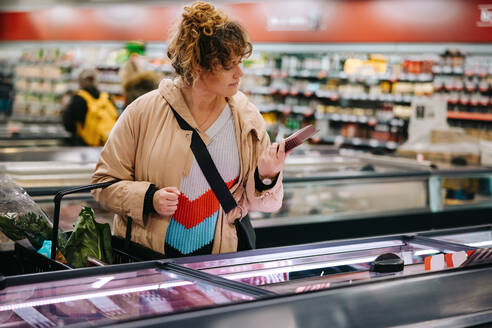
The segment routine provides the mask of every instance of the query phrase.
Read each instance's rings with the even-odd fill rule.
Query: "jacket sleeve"
[[[109,137],[101,153],[94,173],[92,177],[92,183],[99,183],[117,179],[121,181],[103,189],[97,189],[92,191],[94,198],[104,207],[124,217],[131,217],[138,224],[145,226],[143,210],[145,195],[151,183],[146,181],[135,181],[135,160],[140,129],[140,120],[138,111],[130,106],[121,116],[113,128]]]
[[[283,186],[282,181],[283,175],[281,171],[275,184],[272,188],[259,192],[256,188],[254,175],[257,165],[258,159],[263,151],[270,145],[269,136],[263,128],[262,135],[254,143],[252,156],[255,164],[251,169],[249,173],[246,185],[246,195],[248,211],[252,211],[273,212],[279,210],[282,204],[283,196]]]

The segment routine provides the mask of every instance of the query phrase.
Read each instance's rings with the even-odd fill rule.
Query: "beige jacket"
[[[127,217],[131,217],[133,221],[131,236],[133,241],[163,253],[166,232],[171,217],[154,214],[143,215],[144,196],[151,183],[158,187],[175,186],[179,189],[182,178],[190,173],[193,157],[190,147],[192,132],[181,130],[170,108],[169,104],[196,130],[197,126],[179,90],[182,84],[179,79],[173,80],[166,80],[161,81],[158,89],[141,96],[127,107],[113,129],[102,151],[91,183],[98,183],[118,179],[123,180],[103,190],[93,190],[93,197],[106,208],[115,213],[113,234],[125,237]],[[255,190],[254,173],[259,156],[270,143],[262,117],[257,108],[239,91],[228,100],[234,118],[237,142],[240,158],[240,175],[238,181],[230,190],[239,206],[227,214],[220,207],[212,253],[233,252],[237,250],[237,238],[234,222],[236,218],[244,217],[248,211],[260,211],[269,212],[279,210],[283,196],[282,173],[278,179],[276,185],[269,190],[260,193]],[[197,130],[207,146],[210,141],[206,135]]]

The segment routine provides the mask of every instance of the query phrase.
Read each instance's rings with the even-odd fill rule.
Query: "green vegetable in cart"
[[[94,218],[94,211],[89,207],[83,207],[79,215],[73,231],[66,245],[64,254],[69,264],[74,268],[87,267],[87,257],[95,258],[111,265],[112,263],[111,233],[109,223],[101,224],[96,222]]]
[[[48,222],[41,216],[31,212],[12,218],[0,214],[0,230],[11,239],[16,241],[27,238],[34,248],[38,249],[42,246],[44,241],[52,239],[52,228]],[[59,249],[63,250],[64,247],[67,241],[65,234],[59,231],[58,233]]]
[[[15,225],[14,220],[6,216],[0,215],[0,229],[6,236],[15,241],[27,238],[26,234],[18,227]]]
[[[52,233],[53,229],[51,225],[41,216],[33,213],[28,213],[24,215],[19,215],[15,220],[15,224],[27,233],[31,233],[39,238],[41,235],[42,239],[40,243],[36,242],[36,246],[31,240],[31,242],[36,249],[39,249],[42,245],[44,240],[52,240]],[[66,235],[62,232],[58,230],[58,248],[63,251],[65,247],[67,240]]]

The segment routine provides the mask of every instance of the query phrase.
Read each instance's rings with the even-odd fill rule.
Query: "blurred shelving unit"
[[[282,138],[306,124],[315,124],[321,131],[312,142],[334,144],[352,148],[377,148],[390,153],[406,140],[412,101],[431,96],[445,97],[448,104],[448,122],[484,139],[491,139],[492,91],[492,55],[480,48],[470,48],[469,52],[447,51],[443,45],[432,47],[377,45],[370,46],[342,45],[329,46],[274,44],[259,44],[252,56],[243,61],[244,74],[239,88],[258,106],[264,117],[272,140]],[[123,110],[122,80],[119,72],[122,62],[120,57],[124,42],[90,44],[73,42],[62,46],[56,45],[24,44],[13,64],[13,82],[15,93],[13,110],[4,129],[6,135],[18,135],[20,131],[45,131],[39,126],[60,126],[62,111],[71,93],[77,90],[77,75],[81,68],[90,66],[98,68],[100,89],[109,93],[119,110]],[[165,76],[172,76],[172,67],[164,58],[166,43],[149,43],[145,56],[141,56],[140,62],[146,69],[160,72]]]

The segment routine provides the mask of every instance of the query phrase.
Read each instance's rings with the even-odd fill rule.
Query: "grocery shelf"
[[[326,44],[304,43],[255,43],[252,56],[244,60],[243,77],[240,88],[269,120],[277,120],[279,124],[288,126],[305,123],[315,123],[319,119],[324,126],[335,122],[333,131],[328,131],[327,135],[342,134],[368,136],[384,139],[385,135],[370,134],[381,130],[381,125],[385,125],[398,135],[397,140],[401,141],[406,138],[407,121],[405,117],[410,116],[413,101],[422,99],[441,90],[446,90],[445,95],[462,103],[448,102],[449,109],[457,110],[466,100],[472,108],[478,101],[476,112],[485,111],[484,107],[490,107],[491,88],[490,79],[492,72],[491,67],[490,45],[454,43],[431,44],[389,43],[334,43]],[[23,115],[60,114],[63,108],[52,103],[66,101],[64,92],[77,90],[77,74],[80,68],[84,67],[86,58],[92,58],[91,65],[99,69],[100,90],[112,95],[117,106],[121,110],[122,100],[121,78],[118,72],[122,64],[109,54],[125,48],[125,42],[48,42],[43,44],[28,42],[18,42],[0,45],[0,51],[8,53],[10,58],[20,58],[12,64],[12,70],[16,72],[13,82],[18,92],[14,102],[20,107],[14,114]],[[168,45],[163,42],[147,42],[147,54],[143,57],[142,67],[168,75],[173,69],[169,61],[161,59]],[[475,124],[482,125],[481,121],[491,121],[489,116],[450,116],[450,124],[470,128]],[[394,143],[349,138],[342,141],[344,145],[394,149]],[[24,123],[43,123],[42,119],[26,119],[17,120]],[[42,59],[36,48],[48,49]],[[347,133],[340,130],[348,128],[354,130]],[[60,54],[55,56],[54,48]],[[353,63],[346,60],[353,59]]]
[[[10,121],[28,123],[61,123],[62,121],[61,117],[58,116],[56,117],[40,116],[24,115],[14,115],[10,117]]]
[[[385,148],[391,150],[395,150],[399,145],[398,143],[391,141],[380,141],[376,139],[351,138],[337,135],[339,136],[329,136],[322,138],[322,142],[347,145],[354,146],[362,147],[377,148]]]
[[[350,74],[343,72],[328,72],[320,70],[305,70],[285,71],[268,68],[254,69],[245,68],[243,71],[244,74],[249,75],[277,77],[284,77],[325,79],[329,78],[332,79],[350,79],[360,81],[362,82],[368,80],[375,81],[373,80],[382,81],[388,80],[391,81],[401,81],[424,82],[433,82],[433,75],[424,73],[418,74],[407,73],[393,74],[374,74],[370,75]]]
[[[379,94],[357,93],[341,93],[333,91],[317,90],[315,93],[316,97],[321,98],[329,99],[335,101],[339,99],[356,100],[373,101],[388,102],[392,102],[411,103],[414,99],[422,97],[420,96],[407,95],[395,94]]]
[[[254,87],[240,89],[246,94],[269,95],[292,96],[300,96],[308,98],[312,97],[320,99],[328,99],[332,101],[336,101],[340,99],[353,100],[361,100],[373,102],[387,102],[410,103],[417,98],[423,98],[426,96],[419,96],[395,94],[379,94],[357,93],[340,93],[335,91],[321,90],[311,91],[313,90],[304,90],[286,87],[284,88],[280,88],[265,86],[256,86]]]
[[[480,113],[460,112],[448,111],[447,114],[447,118],[450,119],[473,120],[484,121],[492,121],[492,114],[484,113]]]
[[[448,43],[446,42],[440,43],[380,43],[376,42],[372,43],[351,43],[343,42],[337,43],[335,42],[325,43],[263,43],[259,42],[254,44],[254,50],[259,52],[306,53],[317,53],[321,52],[325,53],[336,52],[365,52],[388,53],[418,54],[427,53],[442,53],[449,49],[455,49],[470,54],[490,54],[490,45],[481,43]]]
[[[321,120],[326,119],[332,121],[347,122],[367,124],[374,123],[387,123],[392,126],[403,126],[405,123],[403,118],[393,117],[392,119],[386,120],[380,119],[374,116],[358,115],[343,114],[335,113],[317,113],[315,118]]]

